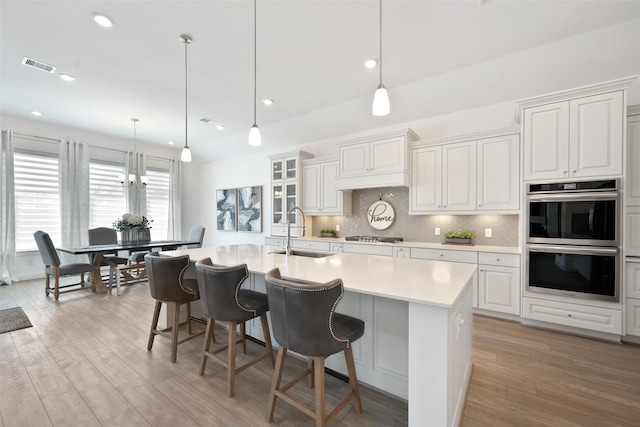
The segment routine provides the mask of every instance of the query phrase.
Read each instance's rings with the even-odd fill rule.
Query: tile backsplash
[[[439,243],[444,241],[442,234],[451,230],[471,230],[478,236],[473,240],[476,245],[518,246],[519,215],[409,215],[409,189],[404,187],[387,187],[389,188],[356,190],[352,194],[352,215],[344,216],[323,216],[313,217],[313,235],[319,235],[321,229],[327,228],[334,229],[339,224],[341,231],[337,233],[339,237],[358,235],[400,237],[408,241],[417,241],[435,243]],[[394,207],[396,219],[393,225],[385,230],[376,230],[369,225],[366,216],[368,207],[375,201],[379,199],[381,194],[382,199],[390,203]],[[492,238],[483,237],[485,228],[492,228]],[[436,236],[434,232],[435,227],[441,228],[441,236]]]

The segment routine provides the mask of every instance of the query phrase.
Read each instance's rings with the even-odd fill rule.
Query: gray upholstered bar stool
[[[171,361],[175,363],[177,356],[177,345],[203,334],[205,331],[192,335],[191,324],[191,310],[190,303],[199,299],[199,295],[196,281],[184,279],[184,274],[189,270],[190,264],[188,255],[173,257],[158,256],[156,252],[145,255],[145,261],[151,295],[156,301],[149,337],[147,349],[151,351],[156,334],[160,335],[171,339]],[[172,326],[166,329],[161,330],[157,328],[162,303],[174,305],[174,317]],[[178,331],[180,324],[180,307],[183,303],[187,305],[187,330],[188,336],[178,341]]]
[[[246,264],[228,267],[213,265],[209,257],[196,263],[196,271],[203,312],[207,318],[206,336],[203,348],[200,375],[204,375],[207,359],[210,358],[227,368],[227,376],[228,396],[233,397],[234,391],[235,375],[249,367],[266,358],[270,359],[272,368],[275,363],[266,313],[269,308],[266,294],[246,289],[240,289],[248,275]],[[238,342],[242,344],[243,353],[246,353],[245,321],[260,317],[265,342],[266,352],[240,366],[236,366],[236,346]],[[214,327],[215,321],[223,321],[229,323],[228,339],[227,344],[213,351],[209,350],[211,342],[214,336]],[[235,338],[238,323],[241,327],[241,335],[240,339]],[[226,361],[217,354],[228,349]]]
[[[274,337],[279,345],[276,366],[269,399],[269,421],[273,420],[277,397],[280,398],[309,415],[315,418],[316,426],[326,426],[352,399],[357,412],[361,413],[362,409],[351,344],[363,335],[365,326],[362,320],[334,312],[335,308],[344,293],[342,279],[336,279],[327,283],[313,284],[282,280],[279,269],[275,268],[266,274],[266,284]],[[344,353],[351,390],[329,415],[325,414],[325,397],[324,362],[327,357],[344,350]],[[285,359],[288,349],[309,358],[309,368],[282,387],[281,385]],[[285,392],[308,375],[312,375],[311,385],[315,383],[315,408],[311,407]]]

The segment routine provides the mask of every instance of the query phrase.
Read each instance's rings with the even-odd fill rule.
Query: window
[[[125,174],[123,165],[98,162],[92,160],[90,164],[90,205],[89,228],[104,227],[111,227],[113,222],[123,214],[127,212],[127,207],[126,188],[122,186],[119,176]]]
[[[16,251],[23,251],[38,250],[33,234],[37,229],[47,232],[55,244],[59,244],[61,235],[60,226],[60,213],[59,176],[58,172],[59,164],[57,156],[40,153],[20,152],[16,150],[14,154],[14,159],[16,235]]]
[[[166,240],[168,237],[169,203],[169,195],[170,175],[168,171],[156,169],[147,168],[146,173],[149,179],[146,189],[147,209],[147,218],[153,221],[151,225],[151,240]]]

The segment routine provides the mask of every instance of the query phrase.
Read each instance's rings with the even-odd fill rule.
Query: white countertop
[[[323,258],[313,258],[297,256],[288,256],[272,253],[274,248],[270,246],[244,244],[162,252],[169,256],[188,255],[195,261],[210,257],[213,263],[228,266],[246,263],[250,272],[263,274],[275,267],[279,268],[283,277],[305,281],[325,283],[338,277],[342,279],[346,290],[434,306],[451,307],[467,286],[477,267],[475,264],[455,263],[414,259],[395,258],[382,256],[341,253],[336,253]]]
[[[441,249],[467,251],[490,252],[520,254],[520,247],[502,246],[478,245],[463,245],[453,244],[433,243],[413,241],[406,241],[395,243],[346,241],[345,238],[337,238],[312,236],[310,237],[292,237],[292,240],[326,241],[334,243],[349,243],[368,245],[388,245],[396,247],[410,247],[434,249]],[[278,238],[282,237],[274,237]]]

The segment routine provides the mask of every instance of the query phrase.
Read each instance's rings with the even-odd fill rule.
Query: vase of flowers
[[[113,227],[120,233],[119,244],[123,245],[127,245],[139,243],[145,243],[150,241],[150,223],[153,221],[150,221],[144,216],[126,213],[121,216],[122,217],[113,222]]]

